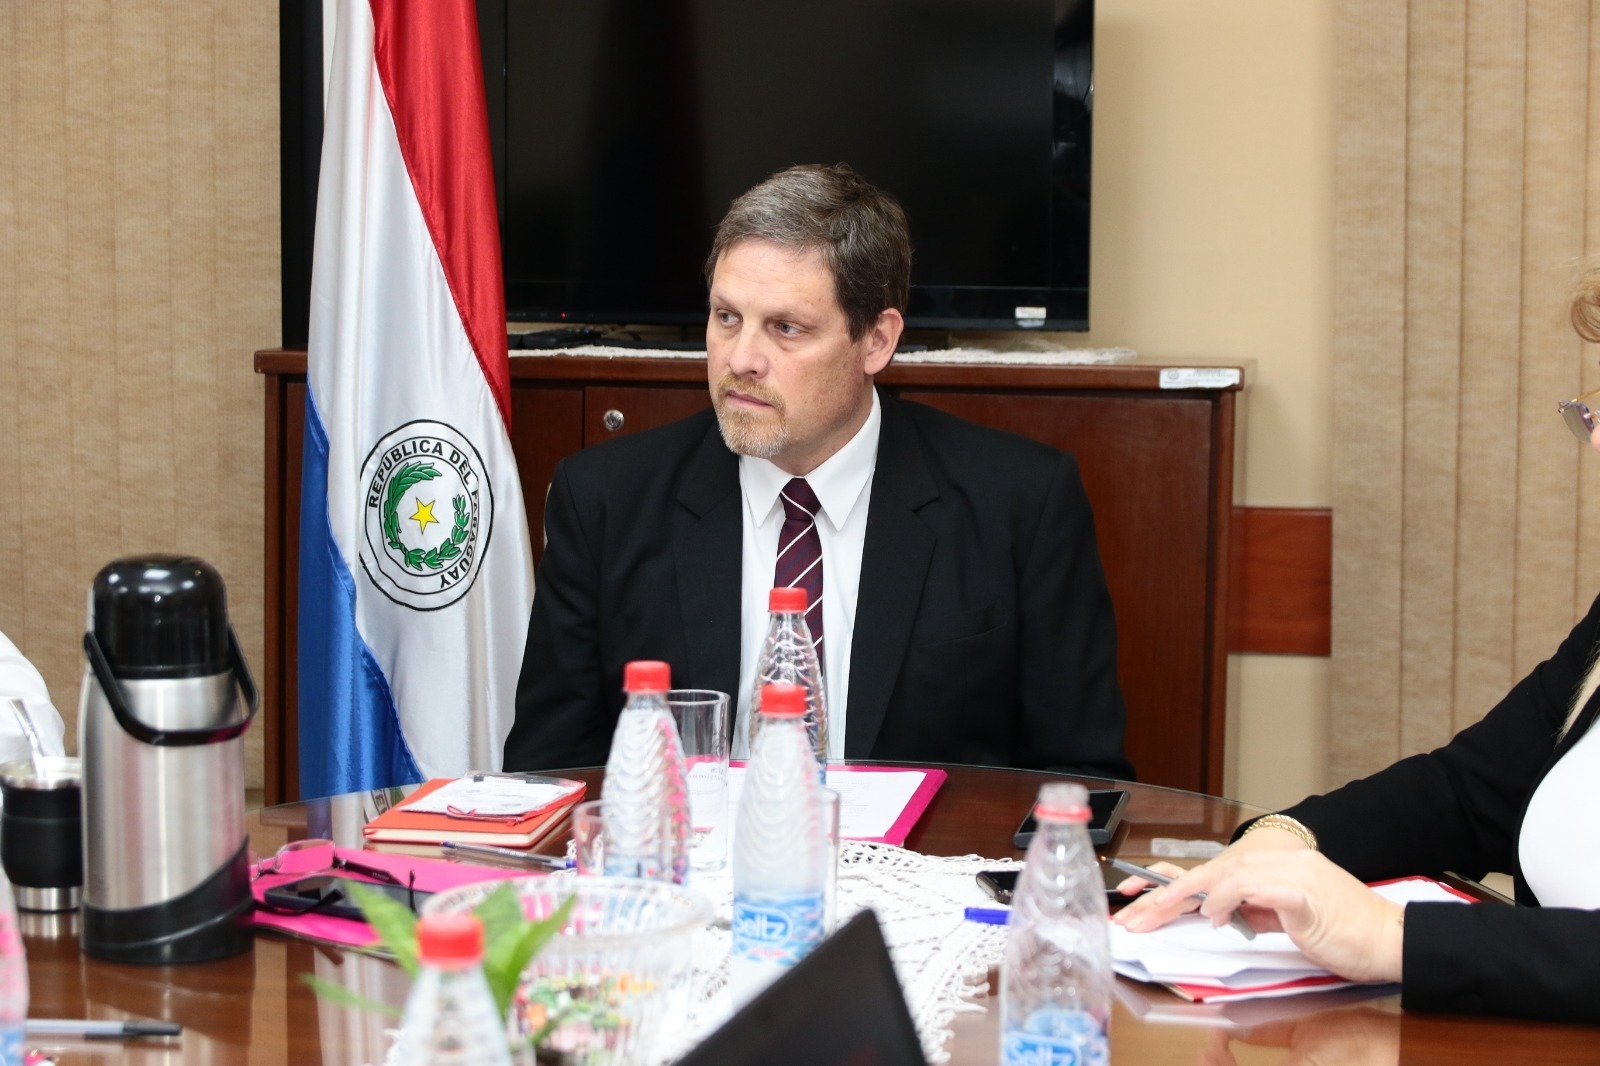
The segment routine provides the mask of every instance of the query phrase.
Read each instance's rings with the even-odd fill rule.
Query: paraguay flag
[[[321,161],[311,300],[301,533],[298,645],[300,792],[305,797],[381,787],[499,766],[510,723],[533,592],[533,570],[523,501],[509,438],[509,374],[496,204],[473,0],[344,0],[339,6]]]

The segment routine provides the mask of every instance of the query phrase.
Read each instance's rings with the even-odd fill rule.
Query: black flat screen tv
[[[1093,61],[1093,0],[480,0],[479,13],[501,215],[508,315],[513,322],[704,324],[703,262],[716,224],[733,196],[791,163],[844,161],[898,198],[909,215],[915,251],[908,325],[934,329],[1087,329]]]

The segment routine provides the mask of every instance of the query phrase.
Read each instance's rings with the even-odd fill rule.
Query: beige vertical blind
[[[0,3],[0,405],[0,626],[41,669],[73,737],[87,585],[101,566],[122,553],[188,551],[216,564],[229,584],[232,617],[252,661],[261,652],[261,383],[252,370],[252,353],[280,336],[278,279],[277,12],[274,3],[195,4],[189,0],[119,0],[115,3]]]
[[[1484,714],[1522,675],[1551,653],[1600,590],[1600,529],[1593,512],[1600,489],[1600,458],[1578,444],[1556,416],[1556,402],[1600,383],[1594,352],[1576,339],[1566,321],[1566,293],[1585,256],[1600,252],[1600,2],[1487,0],[1342,0],[1336,10],[1334,591],[1330,786],[1439,744]]]

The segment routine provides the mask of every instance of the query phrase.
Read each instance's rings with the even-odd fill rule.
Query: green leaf
[[[414,569],[421,570],[423,565],[424,553],[421,549],[414,549],[406,552],[405,562],[407,566]]]
[[[367,998],[356,993],[339,984],[309,973],[304,973],[299,975],[301,981],[310,987],[319,998],[334,1004],[386,1015],[390,1017],[399,1018],[403,1013],[402,1009],[396,1006]]]
[[[350,896],[379,937],[383,945],[413,979],[419,973],[419,957],[416,934],[417,917],[407,906],[358,882],[344,881]]]
[[[493,911],[491,915],[500,926],[500,935],[488,936],[489,919],[485,918],[487,947],[483,967],[486,978],[503,1017],[511,1006],[522,972],[537,952],[565,926],[576,897],[569,896],[548,918],[538,922],[527,922],[521,918],[521,908],[510,885],[506,885],[488,898],[482,906],[487,906],[504,891],[518,912],[515,921],[505,925],[502,914]],[[493,903],[495,911],[499,911],[503,904]]]
[[[461,554],[460,549],[456,547],[454,543],[450,541],[445,541],[437,549],[438,556],[442,559],[451,559]]]
[[[514,934],[518,927],[526,923],[519,896],[511,881],[503,881],[475,907],[473,913],[483,923],[485,945],[491,945],[504,936]]]

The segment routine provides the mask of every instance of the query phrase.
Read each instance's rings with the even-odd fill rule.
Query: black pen
[[[452,841],[443,841],[440,846],[444,851],[458,853],[465,856],[476,856],[529,865],[539,866],[554,870],[570,869],[573,865],[571,860],[561,857],[514,850],[509,848]]]
[[[31,1018],[26,1020],[25,1035],[35,1038],[127,1039],[151,1036],[179,1036],[182,1031],[181,1025],[173,1022],[133,1019],[121,1020],[40,1019]]]
[[[1119,859],[1102,856],[1101,860],[1119,871],[1133,875],[1162,886],[1172,883],[1173,878],[1139,865]],[[1256,932],[1236,909],[1229,918],[1228,925],[1248,940],[1254,940]],[[1192,898],[1203,901],[1207,898],[1207,893],[1197,891]]]

